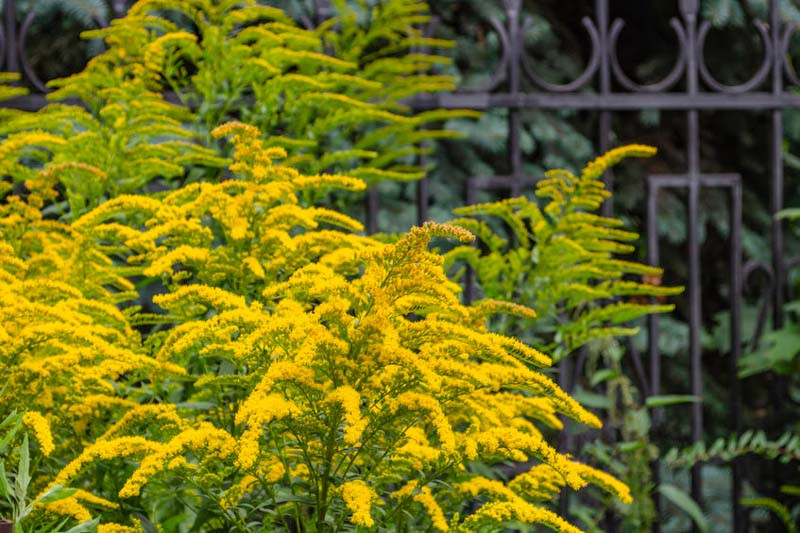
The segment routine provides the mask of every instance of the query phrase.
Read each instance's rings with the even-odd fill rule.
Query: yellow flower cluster
[[[340,488],[342,497],[346,506],[352,514],[352,524],[370,527],[374,526],[374,520],[371,515],[371,508],[373,503],[377,498],[375,492],[362,480],[346,481]]]
[[[237,446],[236,442],[228,433],[209,424],[203,422],[198,428],[185,430],[172,439],[169,443],[157,446],[154,451],[145,457],[138,468],[128,480],[119,492],[119,496],[124,498],[138,495],[141,489],[154,475],[184,467],[190,467],[182,455],[188,451],[195,451],[199,453],[204,461],[228,458],[234,454]]]
[[[37,402],[65,406],[60,415],[81,437],[81,447],[50,484],[86,488],[53,506],[53,512],[87,517],[86,506],[112,510],[116,498],[149,497],[153,481],[187,478],[225,512],[256,499],[279,500],[289,493],[314,495],[316,520],[347,519],[353,524],[372,528],[385,516],[416,516],[413,527],[464,530],[516,520],[573,532],[570,525],[542,507],[564,484],[576,490],[592,482],[626,502],[631,497],[621,483],[556,451],[545,440],[541,427],[562,428],[561,414],[597,428],[601,422],[558,387],[542,370],[552,364],[550,357],[517,340],[489,331],[487,317],[501,312],[531,318],[533,311],[510,303],[486,301],[469,306],[460,303],[460,287],[446,278],[442,256],[430,249],[435,238],[470,243],[474,235],[456,226],[427,223],[390,244],[354,234],[360,224],[336,212],[303,205],[303,192],[316,185],[356,190],[355,180],[339,176],[307,176],[273,161],[286,153],[269,145],[253,127],[235,123],[220,127],[214,134],[234,137],[236,180],[191,185],[158,198],[123,196],[107,202],[69,225],[78,242],[100,241],[128,264],[119,271],[163,279],[167,290],[151,299],[164,313],[117,310],[113,298],[87,299],[81,285],[55,280],[39,288],[28,280],[29,258],[5,243],[11,253],[0,264],[0,303],[0,348],[19,361],[12,370],[46,391]],[[104,494],[89,486],[89,466],[111,460],[136,465],[117,494]],[[468,462],[531,461],[540,464],[507,484],[469,472]],[[131,375],[148,384],[148,390],[167,390],[182,403],[139,403],[115,387]],[[168,325],[143,343],[132,324]],[[48,449],[36,413],[26,419],[44,450]],[[463,518],[470,502],[480,502],[477,512]],[[106,524],[107,531],[128,531],[127,526]]]
[[[25,424],[34,434],[41,448],[42,452],[45,456],[50,456],[55,448],[49,422],[40,413],[33,411],[27,411],[23,416],[23,420]]]

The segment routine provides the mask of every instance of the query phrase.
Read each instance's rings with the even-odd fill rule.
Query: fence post
[[[8,521],[4,520],[0,520],[0,533],[14,533],[14,526],[13,522]]]

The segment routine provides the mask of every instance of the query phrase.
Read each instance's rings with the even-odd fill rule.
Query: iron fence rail
[[[562,84],[551,83],[540,77],[525,52],[524,37],[534,22],[522,12],[522,0],[494,0],[502,5],[504,17],[486,21],[499,38],[502,53],[497,68],[485,85],[477,90],[419,96],[408,102],[417,109],[443,108],[502,109],[508,110],[508,163],[510,174],[470,178],[466,201],[473,204],[480,190],[503,190],[515,195],[536,178],[525,174],[520,140],[524,110],[584,110],[598,113],[597,148],[600,153],[611,147],[611,121],[614,112],[651,109],[686,113],[684,141],[687,165],[676,174],[647,176],[646,188],[648,261],[653,265],[659,265],[658,197],[666,189],[679,189],[688,192],[688,268],[690,392],[703,397],[701,330],[702,324],[700,232],[700,198],[709,187],[727,190],[730,223],[729,246],[730,319],[731,429],[738,432],[742,427],[741,394],[735,368],[743,345],[742,316],[743,289],[757,273],[766,274],[769,281],[751,347],[755,346],[767,319],[767,306],[771,306],[775,326],[782,325],[788,268],[798,263],[785,257],[782,222],[774,218],[771,227],[771,263],[745,262],[742,251],[742,177],[735,169],[723,174],[704,173],[700,161],[700,111],[760,111],[769,115],[769,152],[764,155],[770,167],[770,212],[773,216],[784,207],[784,174],[782,153],[783,119],[785,111],[800,108],[800,81],[789,59],[788,46],[797,26],[781,22],[779,0],[769,0],[767,20],[754,23],[763,47],[762,61],[750,79],[735,86],[718,81],[705,63],[704,50],[711,23],[699,18],[699,0],[677,0],[679,16],[669,22],[677,40],[674,65],[661,81],[640,85],[625,73],[617,56],[618,40],[626,21],[610,18],[609,0],[594,0],[594,16],[581,19],[591,44],[585,69],[575,80]],[[20,21],[13,0],[6,0],[3,6],[3,24],[0,33],[0,53],[4,70],[21,72],[29,85],[39,92],[12,102],[17,108],[34,109],[43,106],[45,86],[31,67],[26,51],[26,41],[35,13],[31,11]],[[646,382],[641,385],[648,394],[661,394],[662,363],[658,345],[660,326],[658,315],[649,318],[649,369],[636,366]],[[733,522],[736,533],[747,529],[747,517],[738,501],[742,493],[742,474],[738,461],[732,467]],[[313,12],[301,22],[314,26],[332,13],[330,0],[312,0]],[[691,406],[690,430],[693,441],[703,440],[703,404],[698,402]],[[368,231],[377,231],[378,189],[370,189],[366,202]],[[426,220],[430,191],[427,179],[418,182],[417,205],[419,221]],[[696,501],[702,502],[701,464],[692,468],[691,492]],[[562,382],[568,386],[574,382],[581,365],[561,361]],[[110,0],[110,14],[119,15],[126,9],[124,0]],[[609,189],[614,190],[613,174],[604,176]],[[610,215],[613,204],[606,202],[604,212]]]

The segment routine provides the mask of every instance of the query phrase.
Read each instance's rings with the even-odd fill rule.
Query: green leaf
[[[0,441],[0,453],[3,453],[8,445],[15,436],[22,424],[22,414],[12,414],[5,419],[0,425],[0,430],[12,424],[14,426],[9,430],[7,430],[6,434]]]
[[[702,533],[708,533],[709,527],[707,520],[697,503],[685,492],[676,486],[669,484],[660,484],[657,489],[659,493],[684,512],[690,517]]]
[[[38,497],[35,501],[39,503],[47,503],[56,501],[67,498],[73,495],[78,490],[73,488],[66,488],[59,485],[55,485]]]
[[[789,495],[791,495],[800,496],[800,486],[788,485],[782,485],[779,490],[783,493]]]
[[[612,406],[608,397],[581,389],[577,389],[573,394],[573,398],[581,404],[591,408],[604,409],[608,409]]]
[[[748,507],[754,507],[766,509],[774,513],[781,521],[789,533],[797,533],[797,529],[793,523],[790,510],[786,506],[774,499],[765,497],[760,498],[744,498],[740,500],[741,504]]]
[[[31,479],[30,474],[30,466],[29,443],[27,433],[24,433],[23,442],[20,448],[20,459],[17,473],[15,477],[15,494],[18,502],[25,502],[28,487]]]
[[[95,519],[82,523],[62,533],[83,533],[95,531],[100,521],[99,517]]]
[[[651,408],[686,403],[695,403],[701,401],[700,397],[692,395],[659,395],[655,396],[651,396],[646,399],[646,406]]]
[[[789,219],[791,220],[800,218],[800,208],[788,208],[780,211],[776,213],[775,218],[780,220],[783,219]]]
[[[619,371],[611,369],[602,369],[592,374],[590,382],[593,387],[604,381],[617,377],[620,375]]]
[[[5,469],[4,462],[0,459],[0,496],[7,498],[10,494],[10,488],[6,474]]]
[[[620,451],[624,453],[629,453],[636,450],[640,449],[646,446],[646,442],[639,440],[641,441],[637,441],[623,442],[618,444]]]

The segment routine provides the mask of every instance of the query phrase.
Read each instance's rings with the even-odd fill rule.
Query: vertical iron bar
[[[465,275],[464,292],[464,299],[465,305],[470,305],[473,301],[475,297],[475,272],[471,266],[467,265]],[[476,185],[473,179],[467,180],[466,191],[466,205],[473,205],[477,203],[477,190]],[[472,246],[477,246],[477,243],[473,242]]]
[[[377,218],[379,205],[378,184],[376,183],[369,188],[367,193],[366,216],[366,230],[369,235],[373,234],[377,232],[378,223]]]
[[[687,135],[688,151],[687,155],[689,184],[689,213],[688,236],[689,258],[690,341],[689,353],[690,357],[691,393],[700,399],[691,405],[691,442],[700,442],[703,436],[702,369],[700,334],[702,315],[700,266],[699,220],[700,167],[699,150],[699,118],[697,109],[692,109],[687,112]],[[687,38],[687,94],[694,97],[698,91],[697,20],[698,4],[697,0],[682,0],[681,7],[686,22]],[[691,495],[698,505],[702,505],[702,465],[696,462],[691,471]],[[697,531],[696,525],[692,530]]]
[[[770,204],[770,211],[773,216],[772,221],[772,237],[771,241],[773,268],[775,279],[775,290],[773,304],[773,323],[778,329],[783,323],[784,283],[783,244],[782,224],[780,220],[775,219],[774,215],[783,207],[783,171],[782,154],[783,116],[781,108],[777,108],[772,111],[771,151],[772,181]],[[770,28],[772,38],[775,47],[780,41],[780,14],[778,0],[770,0],[769,6]],[[782,70],[783,58],[780,53],[776,53],[773,63],[772,82],[772,91],[775,96],[781,94],[783,87]]]
[[[785,274],[783,234],[782,221],[776,218],[777,212],[783,208],[784,177],[782,151],[783,135],[783,113],[781,107],[776,107],[771,114],[772,129],[771,134],[771,164],[772,178],[770,200],[770,212],[772,216],[771,241],[772,264],[774,273],[773,324],[775,328],[781,328],[784,322],[783,304],[784,306]],[[778,0],[770,0],[769,5],[770,33],[776,51],[781,50],[778,46],[780,42],[780,13]],[[772,67],[772,95],[783,94],[783,63],[784,59],[781,53],[777,51],[774,55]],[[779,390],[780,378],[776,378],[773,384],[778,386],[774,388]],[[772,484],[777,489],[777,479]],[[775,526],[777,520],[773,520],[772,525]]]
[[[595,7],[596,23],[600,39],[599,91],[602,96],[611,93],[611,83],[610,60],[608,49],[609,10],[608,0],[595,0]],[[600,155],[606,153],[610,148],[611,112],[606,109],[599,112],[598,123],[598,146]],[[613,211],[614,174],[610,168],[603,173],[602,179],[607,189],[611,195],[601,204],[601,214],[608,217],[612,217]],[[604,528],[607,533],[613,532],[617,530],[614,510],[609,509],[604,516]],[[575,369],[573,382],[577,382],[586,352],[583,348],[578,364]],[[613,428],[610,428],[612,433],[612,439],[616,441]],[[608,426],[606,416],[604,416],[603,425]]]
[[[15,0],[6,0],[3,5],[4,17],[5,59],[5,63],[4,70],[8,72],[20,72],[18,44],[16,32],[16,23]]]
[[[417,183],[416,193],[417,213],[417,224],[422,225],[428,218],[429,188],[429,178],[427,172]],[[437,20],[433,17],[430,22],[424,27],[423,34],[426,37],[432,37],[434,33]],[[417,164],[424,170],[427,164],[427,159],[426,154],[422,153],[417,157]],[[425,54],[430,53],[430,48],[426,45],[414,50],[415,52]],[[421,149],[425,147],[426,143],[423,141],[420,145]],[[423,130],[427,127],[422,126]]]
[[[659,254],[658,231],[657,217],[658,209],[658,186],[652,177],[648,180],[647,189],[647,213],[646,217],[647,231],[647,246],[648,264],[652,266],[659,266]],[[660,395],[661,369],[661,360],[659,346],[659,314],[653,313],[648,315],[648,350],[650,358],[650,391],[652,395]],[[652,525],[653,533],[660,533],[660,519],[661,501],[658,493],[653,493],[656,520]],[[652,419],[651,434],[657,430],[662,422],[663,411],[658,407],[652,410]],[[656,487],[660,482],[660,471],[658,458],[651,465],[653,481]]]
[[[520,86],[521,57],[523,45],[523,37],[520,31],[520,20],[521,0],[506,0],[506,6],[510,47],[509,76],[509,92],[513,95],[519,94]],[[515,181],[521,181],[522,171],[522,157],[520,143],[521,119],[520,109],[516,106],[509,109],[509,142],[510,174]]]
[[[742,287],[743,282],[742,261],[742,190],[741,181],[737,180],[731,187],[730,228],[730,243],[731,256],[730,289],[731,293],[730,304],[731,308],[730,319],[730,340],[731,344],[730,363],[731,382],[730,395],[732,422],[733,431],[738,435],[741,430],[741,390],[738,374],[737,364],[740,356],[742,342],[741,327]],[[734,533],[744,533],[744,523],[740,501],[742,490],[741,472],[742,468],[741,458],[734,458],[732,466],[732,513]]]
[[[699,215],[699,135],[698,112],[694,110],[688,112],[689,160],[689,224],[688,228],[689,262],[690,335],[691,394],[700,399],[691,405],[691,442],[700,442],[703,437],[702,370],[700,338],[702,314],[700,268]],[[692,469],[692,497],[700,504],[702,493],[701,466],[698,462]]]
[[[419,180],[417,184],[416,194],[417,212],[417,222],[420,226],[428,219],[429,187],[429,179],[427,174]],[[424,169],[427,162],[427,158],[424,154],[420,154],[418,161],[418,165]]]
[[[608,48],[609,8],[607,0],[596,0],[595,5],[597,25],[600,34],[601,60],[599,70],[599,86],[600,94],[605,95],[609,94],[611,90],[611,78]],[[610,147],[611,112],[603,110],[599,115],[599,130],[598,147],[601,154],[607,152]],[[613,193],[614,185],[613,171],[609,169],[604,174],[603,179],[609,192]],[[613,212],[613,195],[602,204],[602,215],[611,216]]]
[[[330,0],[314,0],[314,21],[315,27],[319,25],[330,17],[332,9],[330,2]]]

